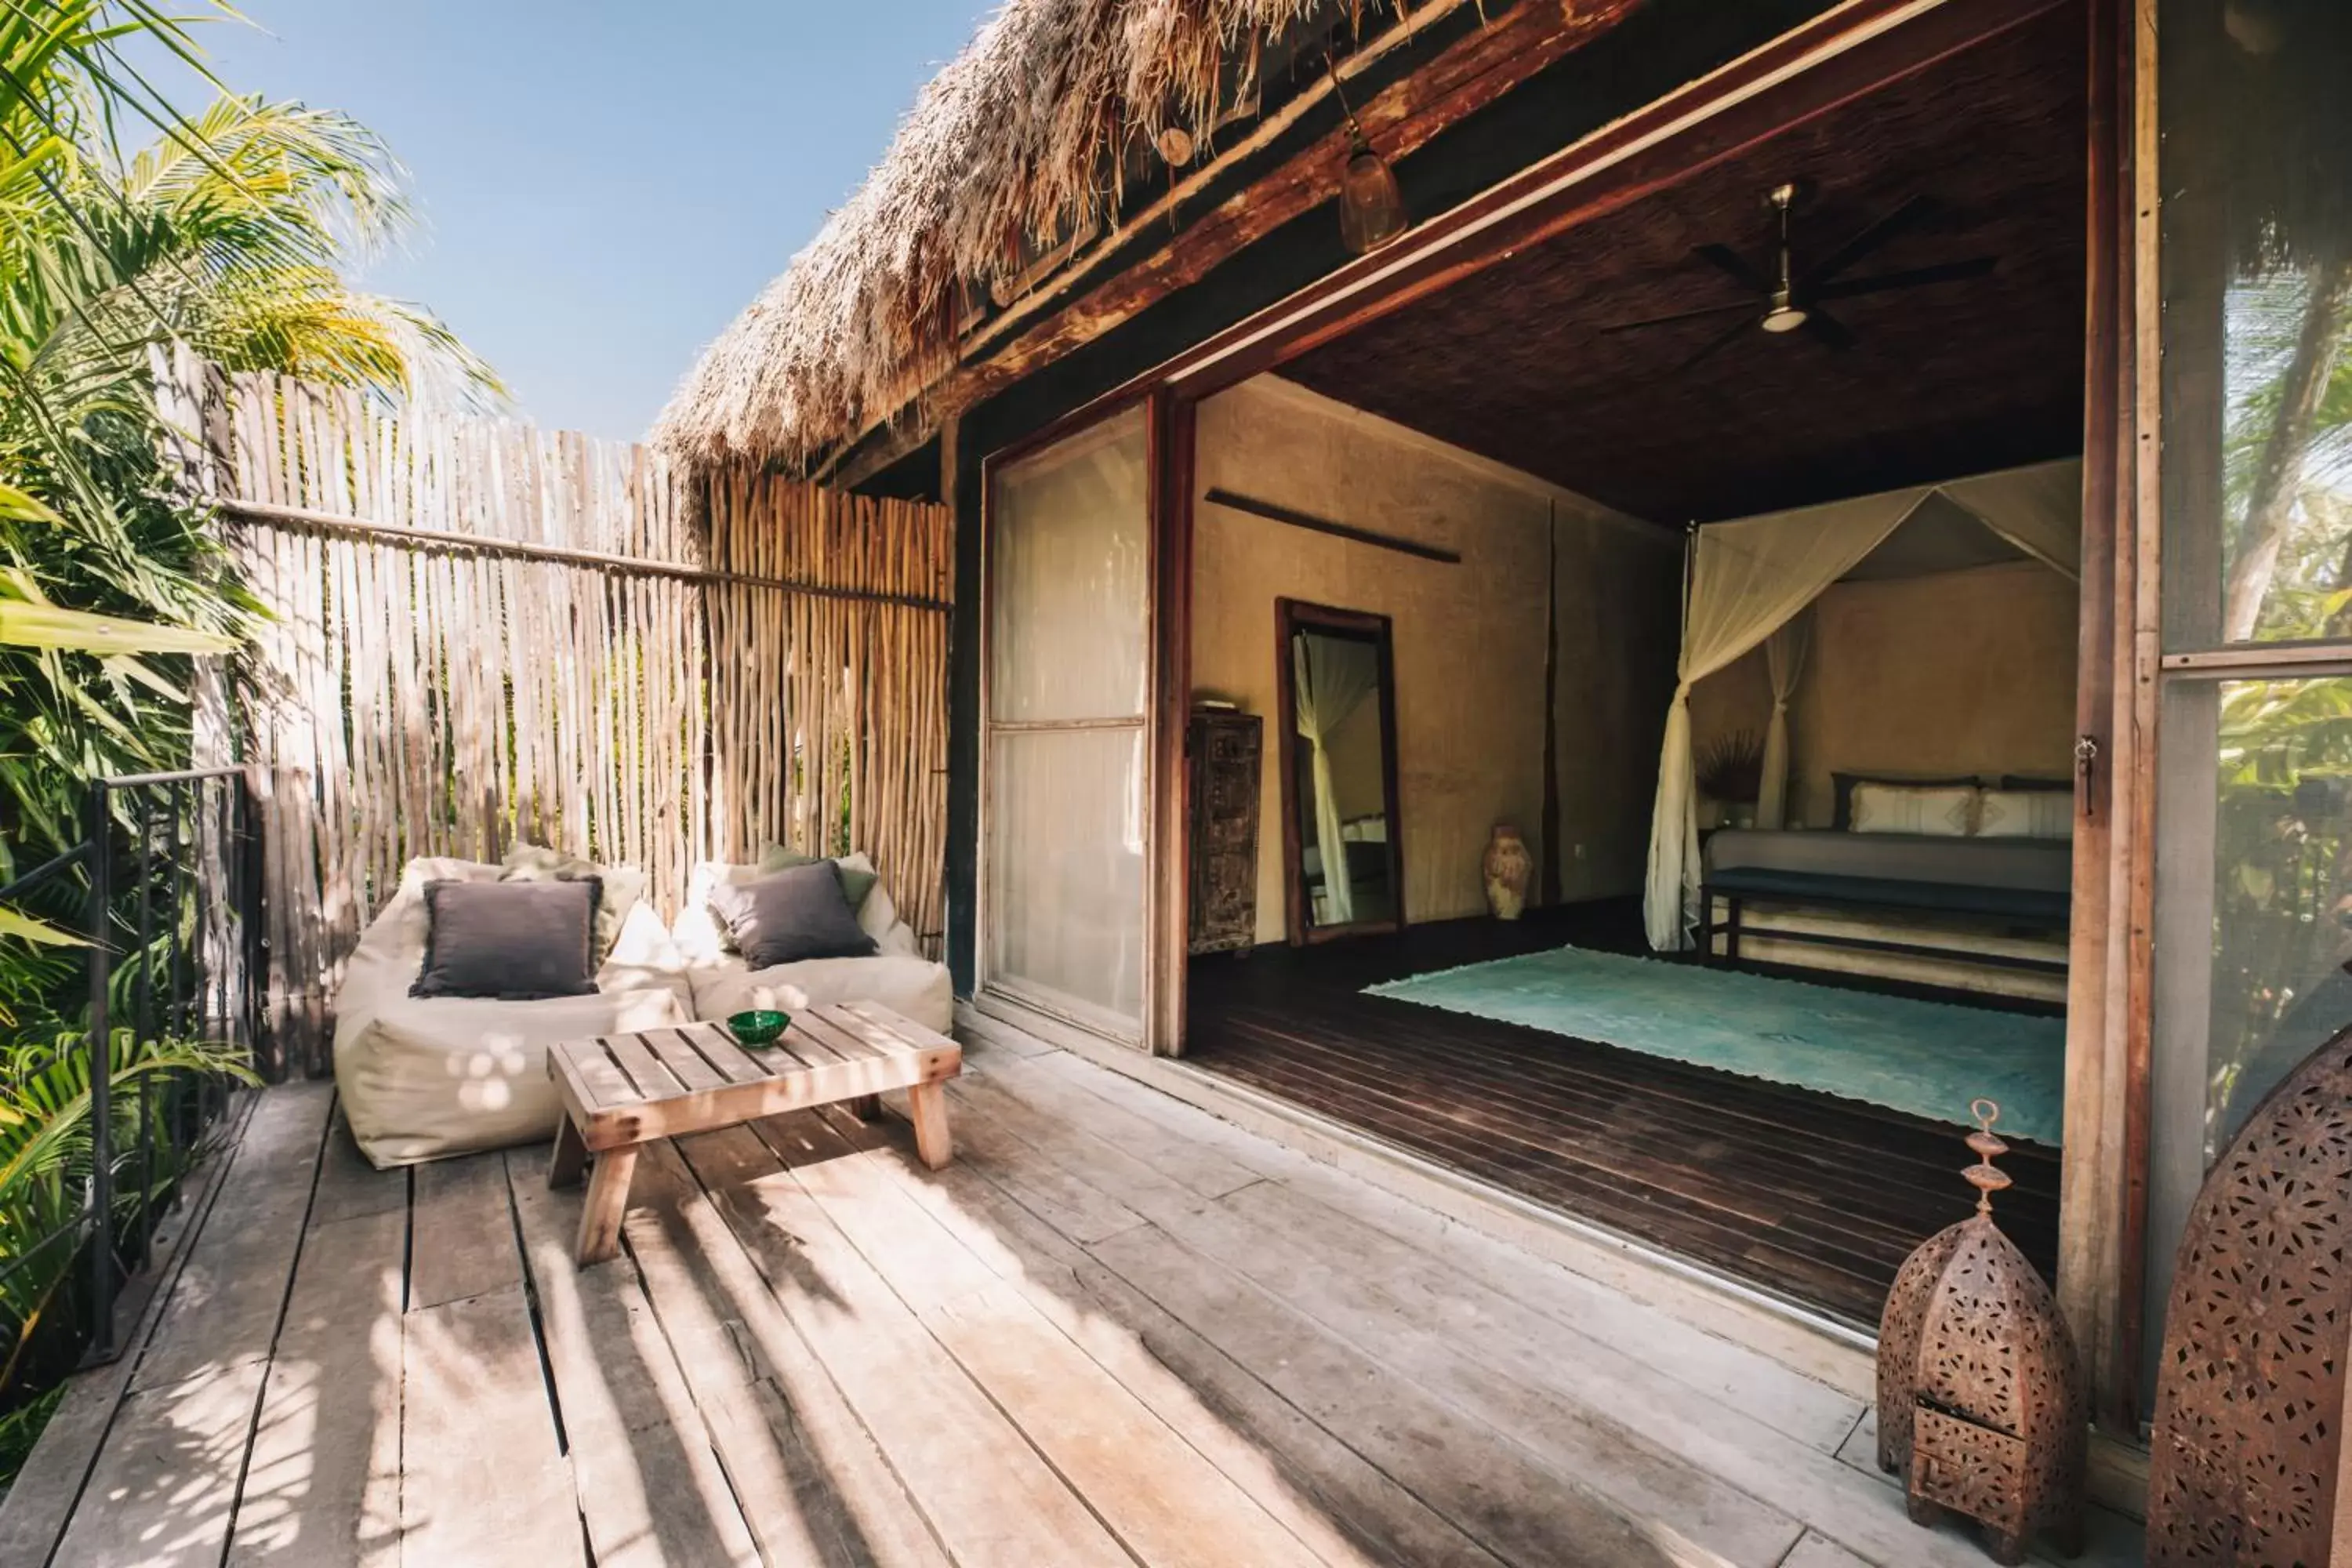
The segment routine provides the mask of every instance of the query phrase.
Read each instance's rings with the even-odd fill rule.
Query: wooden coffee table
[[[550,1050],[547,1063],[565,1108],[548,1177],[551,1187],[575,1184],[591,1155],[595,1160],[578,1236],[577,1260],[583,1267],[614,1257],[638,1145],[652,1140],[730,1127],[782,1112],[844,1101],[873,1101],[885,1090],[906,1089],[919,1158],[936,1170],[951,1157],[943,1083],[961,1071],[958,1044],[877,1004],[850,1002],[797,1012],[784,1036],[765,1047],[743,1047],[722,1024],[707,1022],[564,1043]]]

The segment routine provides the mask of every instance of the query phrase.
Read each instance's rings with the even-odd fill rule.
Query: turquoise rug
[[[1970,1101],[1987,1096],[2000,1104],[2000,1132],[2056,1146],[2063,1128],[2063,1020],[1878,994],[1685,963],[1672,963],[1568,947],[1373,985],[1368,993],[1874,1103],[1930,1120],[1968,1126]]]

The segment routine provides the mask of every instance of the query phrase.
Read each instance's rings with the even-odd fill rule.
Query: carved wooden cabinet
[[[1263,729],[1260,716],[1221,710],[1196,710],[1192,716],[1188,742],[1191,855],[1190,951],[1194,953],[1244,950],[1255,944]]]

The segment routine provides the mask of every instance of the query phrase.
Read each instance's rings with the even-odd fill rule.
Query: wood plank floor
[[[1971,1160],[1956,1130],[1885,1109],[1361,993],[1375,983],[1566,943],[1614,951],[1641,951],[1633,907],[1609,904],[1542,912],[1516,926],[1484,921],[1435,923],[1392,936],[1194,961],[1186,1058],[1199,1066],[1304,1106],[1417,1153],[1701,1262],[1872,1331],[1896,1268],[1919,1240],[1971,1212],[1975,1194],[1957,1174]],[[2017,1184],[1996,1205],[2005,1229],[2048,1276],[2055,1270],[2059,1178],[2057,1151],[2021,1142],[2002,1163]]]
[[[259,1095],[119,1367],[87,1374],[0,1512],[0,1559],[15,1568],[173,1568],[201,1564],[918,1564],[1479,1565],[1895,1564],[1976,1568],[1979,1549],[1958,1529],[1917,1530],[1872,1465],[1863,1404],[1781,1363],[1066,1054],[1001,1037],[973,1046],[951,1103],[958,1157],[939,1173],[919,1167],[905,1124],[808,1113],[646,1149],[617,1260],[581,1272],[569,1256],[580,1195],[548,1191],[535,1148],[379,1174],[358,1158],[322,1085]],[[2133,1531],[2100,1515],[2094,1562],[2137,1562]]]

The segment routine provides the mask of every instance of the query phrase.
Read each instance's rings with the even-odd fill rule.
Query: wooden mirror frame
[[[1279,800],[1285,868],[1286,941],[1295,947],[1346,936],[1401,931],[1405,923],[1398,773],[1399,734],[1395,718],[1395,687],[1391,617],[1280,597],[1276,603],[1277,723],[1276,750],[1279,759]],[[1299,817],[1294,672],[1290,650],[1297,632],[1323,630],[1371,638],[1375,646],[1379,685],[1378,699],[1383,732],[1382,780],[1389,879],[1395,912],[1391,919],[1318,927],[1308,920]]]

